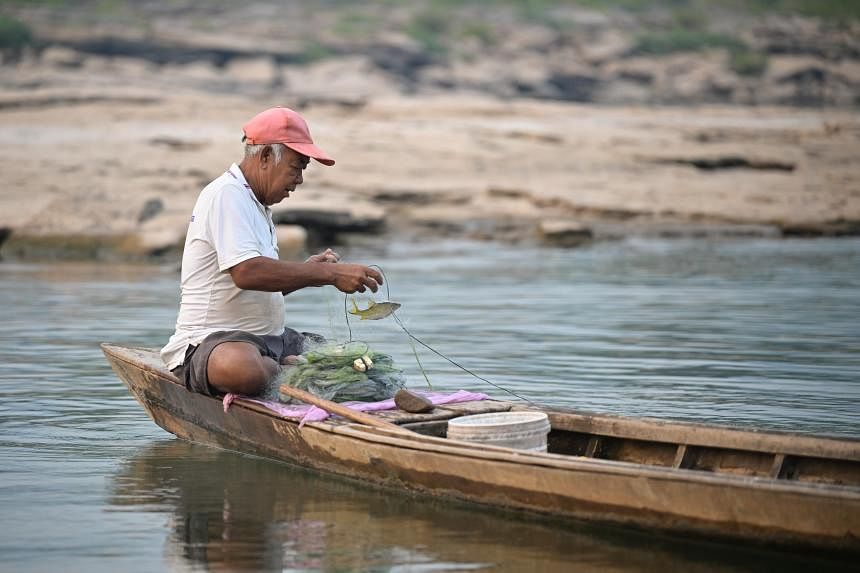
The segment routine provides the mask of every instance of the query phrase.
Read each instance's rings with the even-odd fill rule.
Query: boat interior
[[[715,473],[764,478],[775,480],[855,486],[860,486],[860,444],[855,440],[832,437],[817,437],[785,432],[768,432],[737,430],[718,426],[593,414],[549,407],[538,408],[513,402],[489,400],[439,406],[427,414],[413,414],[401,411],[387,411],[374,413],[377,417],[423,435],[446,438],[448,421],[462,415],[509,411],[541,410],[547,413],[551,427],[547,442],[548,453]]]

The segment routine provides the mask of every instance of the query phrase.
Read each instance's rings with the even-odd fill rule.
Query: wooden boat
[[[226,413],[219,399],[189,392],[164,366],[156,350],[103,344],[102,349],[114,370],[157,424],[180,438],[288,462],[381,485],[490,505],[567,517],[620,523],[672,531],[786,544],[838,548],[852,552],[860,550],[860,440],[782,432],[741,431],[717,426],[590,414],[546,406],[551,425],[546,454],[445,439],[447,421],[464,414],[535,409],[516,403],[492,400],[446,405],[424,415],[396,411],[375,413],[375,417],[399,425],[397,429],[372,427],[336,417],[302,426],[251,401],[238,399]]]

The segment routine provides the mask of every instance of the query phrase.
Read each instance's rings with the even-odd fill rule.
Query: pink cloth
[[[243,397],[243,399],[257,403],[278,414],[283,417],[300,421],[300,428],[307,422],[316,422],[326,420],[330,415],[328,411],[315,406],[286,404]],[[411,391],[430,400],[434,405],[438,405],[471,401],[477,401],[489,399],[488,395],[481,393],[475,393],[462,390],[452,393]],[[389,399],[378,402],[345,402],[340,404],[360,412],[390,410],[397,409],[393,399]],[[237,396],[233,394],[226,394],[223,401],[225,413]]]

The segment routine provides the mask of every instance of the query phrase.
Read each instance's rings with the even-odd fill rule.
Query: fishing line
[[[347,298],[348,298],[346,294],[344,294],[344,314],[346,321],[347,329],[348,327],[349,337],[348,342],[352,342],[352,332],[348,317],[349,315],[347,307]]]
[[[446,356],[433,348],[416,337],[403,325],[399,318],[393,313],[392,315],[397,323],[410,338],[453,365],[474,377],[491,385],[496,388],[508,393],[530,404],[537,406],[534,402],[517,394],[510,390],[496,384],[477,374]]]
[[[396,312],[392,312],[392,316],[397,324],[409,338],[414,353],[419,366],[429,386],[430,384],[429,379],[426,374],[415,350],[413,340],[432,352],[473,377],[528,403],[537,406],[534,402],[477,374],[471,370],[463,366],[432,347],[415,336],[409,331],[396,314]],[[386,297],[390,302],[390,293],[389,282],[384,272],[380,266],[376,265],[369,265],[370,267],[378,269],[383,278],[384,284],[386,288]],[[350,335],[350,343],[352,340],[352,333],[349,323],[347,307],[347,301],[348,295],[344,293],[344,308],[345,316]]]
[[[407,339],[416,361],[429,389],[433,390],[432,384],[426,371],[423,366],[411,335],[393,311],[392,316],[407,335]],[[378,265],[370,265],[370,266],[379,270],[383,277],[385,288],[386,286],[386,296],[387,300],[391,301],[390,292],[390,288],[388,280],[382,268]]]

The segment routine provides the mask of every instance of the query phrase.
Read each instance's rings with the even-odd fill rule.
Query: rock
[[[123,250],[129,258],[138,258],[159,257],[167,255],[178,255],[182,250],[188,226],[188,213],[175,211],[163,214],[159,212],[143,222],[133,235],[135,240],[126,241]],[[161,204],[159,199],[147,201],[147,205],[152,204],[157,201]]]
[[[160,199],[154,198],[146,201],[138,217],[138,223],[143,223],[151,219],[164,210],[164,204]]]
[[[399,87],[394,80],[374,66],[371,60],[364,56],[350,56],[322,61],[306,66],[292,66],[285,69],[286,83],[293,98],[299,97],[309,101],[306,103],[335,103],[345,107],[360,107],[368,97],[399,92]]]
[[[80,52],[65,47],[57,46],[50,46],[42,51],[40,56],[41,62],[50,66],[58,68],[78,68],[82,67],[85,57]]]
[[[617,240],[631,237],[677,239],[714,239],[737,238],[765,238],[776,239],[783,236],[779,226],[775,224],[712,222],[697,220],[672,218],[668,219],[658,216],[644,216],[634,220],[617,223],[601,221],[594,224],[594,240]]]
[[[384,217],[376,215],[359,214],[352,210],[345,210],[322,208],[305,208],[303,209],[292,209],[279,212],[275,217],[276,224],[295,224],[310,229],[323,232],[325,234],[343,232],[378,232],[384,224]]]
[[[608,62],[602,69],[605,78],[611,80],[619,79],[629,81],[633,83],[645,85],[650,85],[655,82],[657,74],[657,66],[653,60],[649,58],[639,57]]]
[[[27,94],[21,97],[17,96],[0,96],[0,110],[9,109],[34,109],[107,102],[147,105],[158,103],[159,99],[150,97],[140,96],[107,95],[87,94],[69,94],[67,89],[59,93],[46,90],[37,94]]]
[[[433,57],[414,41],[407,37],[400,34],[385,34],[378,41],[367,48],[366,52],[376,67],[394,76],[413,83],[419,71],[424,67],[433,63]]]
[[[177,253],[181,252],[185,234],[183,231],[177,229],[161,228],[139,232],[137,236],[137,247],[132,243],[127,244],[125,251],[134,258],[138,255],[147,257],[154,256],[161,256],[170,253]]]
[[[490,93],[499,97],[525,97],[543,99],[578,101],[588,101],[598,80],[592,68],[572,62],[550,66],[544,53],[527,52],[523,54],[512,54],[506,58],[480,58],[468,61],[458,60],[449,65],[428,67],[420,76],[422,82],[441,89],[467,89],[472,91]],[[565,52],[554,54],[553,60],[563,60],[574,56]]]
[[[855,236],[860,235],[860,220],[840,219],[828,221],[801,223],[795,223],[783,222],[779,224],[782,235],[789,237],[818,237],[823,236],[827,237],[850,236]]]
[[[602,104],[616,104],[641,105],[650,103],[653,97],[653,91],[650,86],[638,82],[621,79],[617,79],[604,82],[594,94],[594,102]]]
[[[576,247],[588,242],[593,238],[593,232],[590,228],[580,223],[572,221],[557,221],[541,221],[539,225],[539,234],[542,242],[548,245],[564,247]]]
[[[300,252],[305,249],[308,233],[303,227],[296,225],[276,225],[276,235],[279,251],[280,258],[285,259],[291,259]]]
[[[273,219],[277,225],[298,225],[306,229],[314,242],[332,240],[340,233],[380,233],[385,227],[385,210],[368,203],[356,200],[348,201],[328,201],[301,200],[295,198],[273,206]]]
[[[416,190],[404,189],[381,189],[372,195],[374,201],[401,206],[423,206],[443,202],[455,202],[458,198],[461,203],[469,200],[467,199],[452,197],[450,193],[441,193],[417,189]]]
[[[192,61],[194,62],[175,64],[166,64],[162,67],[161,72],[167,75],[173,75],[186,81],[193,80],[211,82],[222,79],[223,72],[210,62],[204,60]]]
[[[34,234],[16,231],[4,242],[0,251],[0,258],[4,259],[38,261],[43,260],[122,260],[128,258],[116,255],[130,239],[127,235],[88,235],[66,234]]]
[[[170,149],[174,151],[197,151],[206,146],[207,142],[204,141],[188,140],[170,136],[160,136],[149,139],[149,144],[156,146],[162,146]]]
[[[425,397],[415,394],[405,389],[401,389],[396,392],[394,399],[395,405],[401,410],[412,413],[423,413],[432,411],[434,407],[433,403]]]
[[[133,57],[88,55],[84,60],[82,66],[82,70],[92,75],[107,74],[122,85],[122,80],[126,78],[136,78],[149,76],[154,70],[154,65],[150,62],[146,60]]]
[[[560,135],[552,133],[544,133],[536,131],[513,130],[505,133],[505,136],[514,139],[518,139],[533,142],[555,145],[559,145],[564,143],[564,138]]]
[[[599,65],[611,61],[618,61],[634,47],[632,35],[623,33],[619,30],[608,29],[594,40],[583,42],[580,46],[580,53],[585,62],[594,65]]]
[[[513,56],[500,63],[502,68],[502,74],[490,79],[482,88],[488,91],[493,91],[495,83],[509,86],[506,91],[517,96],[533,97],[543,99],[564,99],[563,91],[556,85],[551,82],[551,71],[545,64],[546,59],[543,55],[527,53],[523,55]],[[506,95],[502,92],[498,95]]]
[[[636,227],[635,225],[628,229],[627,234],[638,234],[642,236],[651,236],[663,238],[680,239],[749,238],[780,238],[782,234],[780,229],[774,225],[755,224],[707,223],[697,222],[685,223],[658,223],[651,226]]]
[[[818,58],[807,56],[771,56],[766,75],[768,80],[776,82],[789,82],[802,75],[811,73],[816,73],[822,75],[826,73],[827,62]]]
[[[601,76],[603,81],[593,97],[595,102],[614,104],[641,104],[650,102],[654,95],[654,85],[658,79],[658,70],[654,62],[647,58],[630,58],[621,60],[615,60],[607,62],[601,67]]]
[[[547,81],[551,85],[558,91],[560,99],[568,101],[581,102],[589,102],[593,101],[595,92],[599,89],[600,79],[596,74],[582,71],[578,73],[558,72],[551,74]]]
[[[425,66],[417,74],[416,81],[424,88],[433,88],[443,91],[454,89],[482,91],[492,88],[490,92],[503,97],[512,95],[508,82],[502,80],[509,70],[497,62],[487,59],[472,61],[455,61],[449,64]]]
[[[0,247],[2,247],[3,243],[8,239],[12,232],[10,228],[8,227],[0,227]]]
[[[704,171],[711,171],[729,169],[742,169],[786,171],[794,171],[797,163],[774,159],[750,158],[738,155],[723,155],[708,157],[670,157],[655,159],[654,162],[660,164],[688,165]]]
[[[850,62],[837,63],[809,56],[773,56],[770,60],[767,72],[764,97],[770,102],[795,105],[855,105],[857,91],[860,86],[860,71],[856,63]]]
[[[256,58],[235,58],[230,60],[226,67],[226,73],[230,78],[243,83],[253,83],[268,87],[277,85],[280,81],[280,71],[274,59],[270,57],[260,57]]]
[[[725,69],[727,57],[723,51],[715,51],[692,54],[678,54],[666,59],[662,80],[659,85],[661,89],[661,100],[668,102],[687,103],[707,101],[726,101],[726,95],[714,94],[714,85],[726,85]]]
[[[751,35],[755,44],[764,51],[771,54],[809,55],[834,60],[860,58],[860,48],[857,41],[857,27],[848,21],[830,22],[824,20],[793,17],[770,17],[757,26],[753,27]]]
[[[519,54],[533,51],[545,53],[558,43],[559,37],[558,33],[551,27],[532,24],[522,24],[511,29],[503,44],[503,49],[509,54]]]

